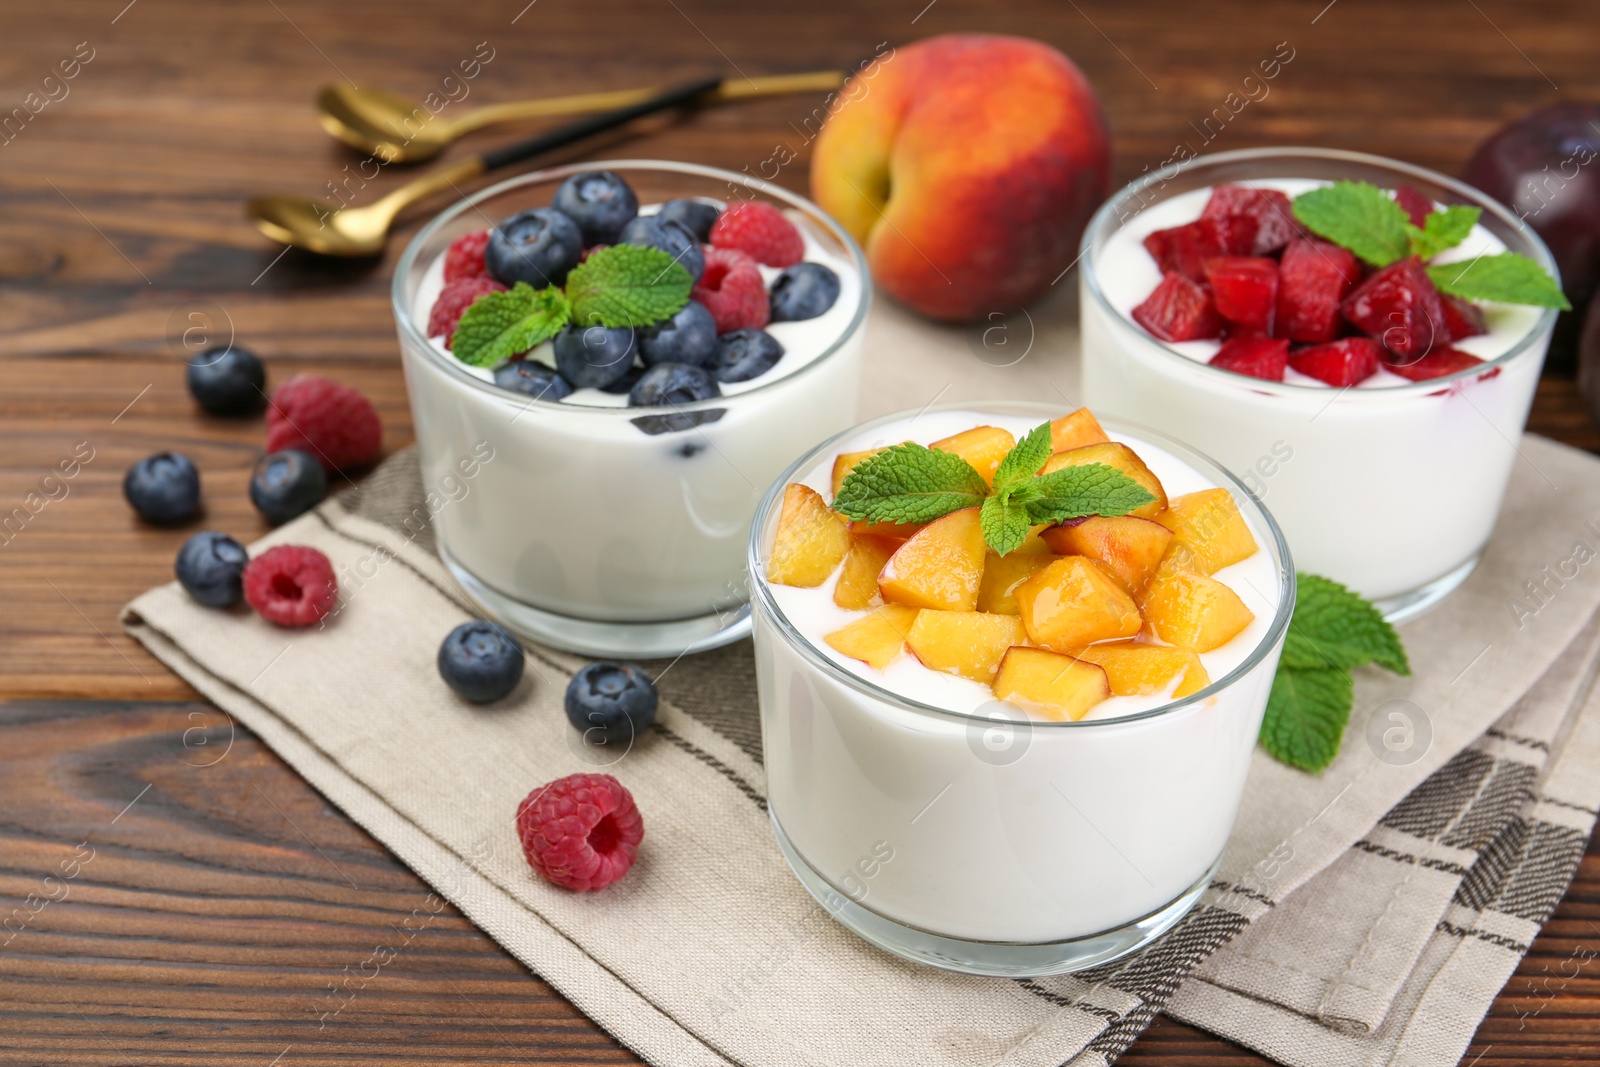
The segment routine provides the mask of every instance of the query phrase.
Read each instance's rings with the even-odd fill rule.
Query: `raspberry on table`
[[[768,295],[756,260],[742,251],[712,246],[705,250],[706,265],[704,273],[692,291],[692,299],[702,304],[711,312],[718,335],[737,329],[764,327],[769,322],[770,311]]]
[[[796,227],[778,210],[768,203],[756,201],[739,201],[729,206],[712,225],[709,232],[712,247],[731,249],[744,252],[762,264],[774,267],[788,267],[800,262],[804,255],[804,241]]]
[[[274,390],[267,413],[268,430],[266,448],[269,453],[295,448],[317,457],[325,469],[330,472],[357,467],[374,459],[380,450],[382,438],[381,420],[371,402],[356,389],[316,376],[299,374]]]
[[[621,879],[633,865],[644,832],[642,820],[631,794],[613,776],[602,774],[574,774],[535,789],[519,805],[515,822],[527,861],[535,872],[556,885],[579,891],[599,890]]]
[[[490,238],[490,231],[486,229],[466,234],[457,238],[449,245],[444,259],[443,278],[446,284],[467,278],[489,276],[485,255],[485,249]]]
[[[242,578],[244,597],[248,604],[265,619],[282,627],[301,628],[314,625],[327,615],[337,600],[337,580],[331,563],[321,551],[307,546],[281,545],[270,549],[250,561],[245,567]]]
[[[465,310],[480,296],[488,293],[505,291],[506,287],[487,275],[476,275],[450,282],[445,285],[430,311],[427,332],[429,337],[446,337],[446,348],[453,348],[453,334]]]

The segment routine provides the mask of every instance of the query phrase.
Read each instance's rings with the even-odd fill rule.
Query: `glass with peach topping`
[[[770,812],[780,847],[802,883],[848,928],[900,956],[967,973],[1024,976],[1079,970],[1132,951],[1166,931],[1194,905],[1221,857],[1235,814],[1294,601],[1294,567],[1271,515],[1236,478],[1188,447],[1141,429],[1029,404],[978,404],[892,416],[850,430],[800,458],[768,492],[752,527],[748,562]]]

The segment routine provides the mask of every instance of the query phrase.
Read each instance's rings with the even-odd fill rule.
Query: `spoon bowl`
[[[450,144],[457,134],[453,124],[439,120],[420,103],[383,90],[340,83],[324,87],[315,99],[319,122],[328,133],[344,143],[385,163],[416,163],[434,158]]]
[[[392,214],[374,212],[378,204],[361,207],[343,207],[330,201],[293,196],[265,196],[252,199],[247,205],[247,214],[258,229],[271,239],[322,254],[351,257],[375,254],[383,249]]]

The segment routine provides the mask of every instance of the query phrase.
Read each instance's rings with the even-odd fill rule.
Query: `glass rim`
[[[1290,146],[1241,149],[1198,156],[1187,161],[1168,164],[1125,185],[1098,209],[1086,228],[1080,244],[1083,283],[1101,311],[1133,332],[1146,351],[1158,353],[1158,358],[1179,361],[1200,377],[1214,384],[1230,384],[1270,395],[1309,396],[1328,392],[1331,388],[1250,378],[1189,358],[1149,334],[1124,313],[1112,306],[1101,288],[1093,254],[1126,221],[1119,217],[1121,207],[1140,193],[1198,168],[1239,163],[1293,159],[1316,159],[1373,167],[1440,186],[1497,219],[1526,241],[1533,258],[1560,284],[1559,268],[1543,240],[1505,205],[1478,189],[1433,170],[1378,155],[1340,149]],[[1460,381],[1507,365],[1541,342],[1552,331],[1558,312],[1556,308],[1543,308],[1537,321],[1515,344],[1495,358],[1444,376],[1380,388],[1335,390],[1337,401],[1352,393],[1362,400],[1386,398],[1405,399],[1437,393]]]
[[[767,490],[756,510],[747,544],[747,579],[751,587],[750,603],[764,612],[783,641],[834,680],[862,694],[913,713],[971,722],[992,723],[997,720],[980,714],[957,711],[914,700],[849,671],[826,656],[798,630],[779,605],[761,571],[763,542],[766,526],[787,485],[845,439],[871,429],[928,412],[967,411],[978,413],[1037,415],[1048,420],[1060,407],[1029,401],[980,401],[939,405],[917,411],[905,410],[861,423],[829,438],[794,461]],[[1283,533],[1263,502],[1238,478],[1204,454],[1157,431],[1120,419],[1100,419],[1104,427],[1162,448],[1243,498],[1270,536],[1279,565],[1279,600],[1272,622],[1254,649],[1232,670],[1194,694],[1146,710],[1109,718],[1072,721],[1041,720],[1021,712],[1030,729],[1087,729],[1128,725],[1170,715],[1201,703],[1246,677],[1279,645],[1288,627],[1296,599],[1296,582],[1292,559]]]
[[[391,309],[402,338],[402,355],[408,345],[414,346],[438,368],[498,401],[527,410],[559,410],[563,415],[601,418],[637,418],[641,413],[666,411],[683,412],[730,408],[803,377],[834,358],[862,330],[873,298],[873,285],[866,257],[855,240],[839,223],[810,200],[765,180],[715,167],[676,161],[640,159],[605,159],[576,162],[523,173],[494,184],[465,197],[433,217],[411,238],[396,265],[390,287]],[[417,326],[405,291],[406,283],[425,245],[455,220],[490,199],[521,187],[547,183],[594,169],[649,171],[689,175],[740,185],[770,197],[800,211],[822,226],[844,249],[860,280],[860,296],[850,321],[826,349],[801,368],[752,389],[697,401],[654,408],[571,404],[534,397],[506,390],[471,373],[460,361],[441,354]]]

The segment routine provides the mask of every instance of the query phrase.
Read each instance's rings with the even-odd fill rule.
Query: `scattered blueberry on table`
[[[310,510],[323,500],[327,487],[326,474],[318,458],[301,450],[287,449],[263,455],[255,464],[249,487],[251,501],[266,520],[274,525],[282,524]]]
[[[231,345],[208,348],[187,363],[186,380],[189,391],[201,408],[210,414],[226,416],[250,415],[261,411],[266,402],[264,366],[254,354],[243,346]]]
[[[565,710],[570,723],[594,743],[609,743],[632,740],[653,723],[658,705],[658,694],[649,676],[637,666],[606,661],[589,664],[575,674],[568,685],[565,696]]]
[[[523,675],[525,659],[523,649],[511,633],[495,623],[475,620],[458,625],[441,643],[437,658],[438,671],[445,681],[461,698],[473,703],[486,703],[501,699],[514,689]]]
[[[126,473],[123,485],[125,497],[141,518],[150,523],[165,525],[181,522],[191,517],[198,510],[200,499],[200,476],[194,464],[187,456],[172,452],[160,452],[138,461]]]
[[[242,575],[250,558],[241,543],[224,534],[213,531],[205,531],[188,538],[175,558],[176,577],[184,589],[198,602],[209,607],[232,607],[243,599]]]

